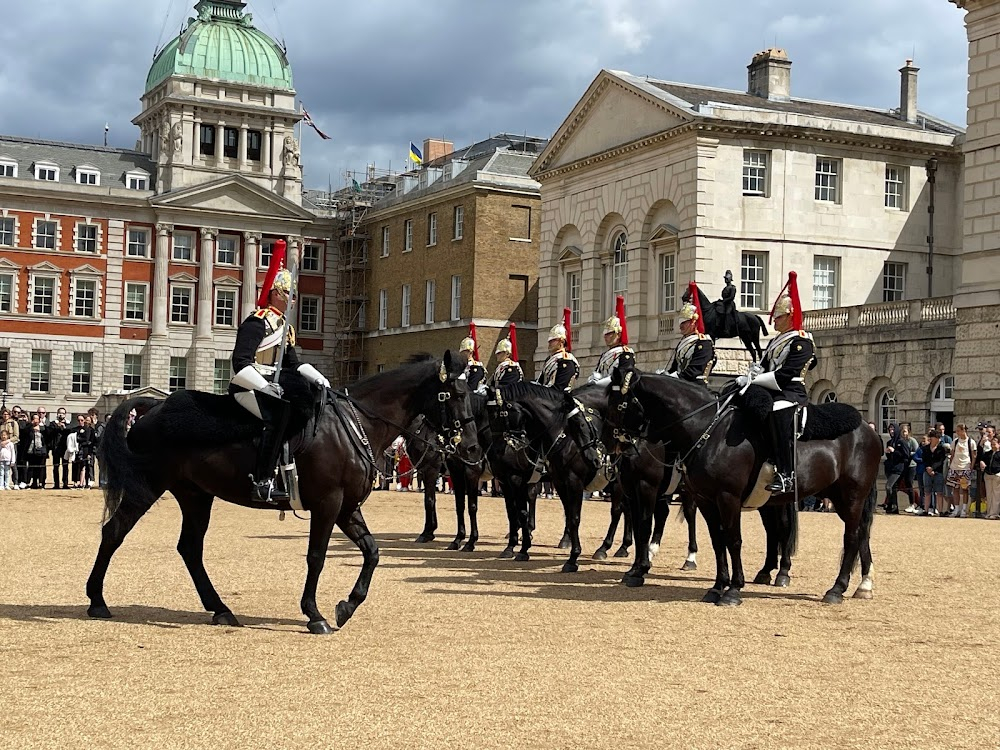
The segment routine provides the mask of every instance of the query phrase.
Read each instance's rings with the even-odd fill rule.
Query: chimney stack
[[[901,75],[899,118],[910,123],[916,123],[917,119],[917,75],[919,68],[915,67],[912,60],[907,59],[904,66],[899,71]]]
[[[784,50],[776,48],[770,48],[754,55],[751,63],[748,67],[748,93],[755,96],[778,101],[787,101],[790,97],[790,73],[791,63]]]
[[[424,164],[428,164],[444,156],[451,154],[454,150],[452,142],[441,139],[425,139],[423,143],[423,160]]]

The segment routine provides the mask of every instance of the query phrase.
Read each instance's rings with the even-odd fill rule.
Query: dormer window
[[[37,162],[34,166],[34,175],[36,180],[57,182],[59,179],[59,166],[51,162]]]
[[[5,158],[0,158],[0,177],[10,177],[12,178],[17,177],[17,162],[12,159],[4,157]]]
[[[96,167],[86,166],[80,166],[75,169],[77,184],[97,186],[101,185],[100,174]]]
[[[149,174],[144,171],[137,170],[135,171],[130,171],[125,174],[125,181],[126,187],[130,190],[135,190],[144,191],[149,189]]]

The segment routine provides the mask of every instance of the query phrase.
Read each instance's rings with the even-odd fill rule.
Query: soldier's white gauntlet
[[[231,380],[232,384],[249,390],[260,391],[264,390],[271,384],[251,365],[247,365],[234,375]]]
[[[299,366],[297,372],[309,382],[313,384],[317,384],[329,389],[330,385],[329,380],[310,364],[306,363]]]

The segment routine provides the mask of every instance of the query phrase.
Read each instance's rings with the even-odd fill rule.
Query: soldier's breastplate
[[[277,366],[281,347],[281,338],[285,328],[284,324],[278,323],[277,328],[273,328],[274,324],[271,320],[266,320],[266,324],[270,331],[261,341],[257,349],[255,356],[256,369],[266,374],[272,373]]]

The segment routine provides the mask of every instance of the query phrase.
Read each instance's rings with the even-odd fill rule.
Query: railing
[[[803,312],[803,325],[806,330],[815,331],[840,330],[933,322],[946,322],[955,320],[955,313],[952,296],[932,298],[817,310],[811,310]]]

